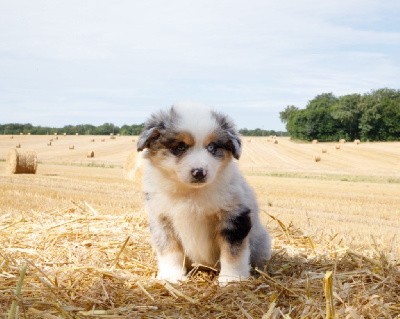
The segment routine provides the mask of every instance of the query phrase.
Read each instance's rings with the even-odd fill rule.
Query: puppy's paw
[[[167,281],[171,283],[177,283],[180,281],[185,281],[188,279],[187,277],[182,270],[178,270],[180,271],[159,271],[159,273],[157,275],[157,280],[163,281]]]
[[[224,274],[220,275],[219,274],[218,281],[219,286],[223,287],[231,283],[235,283],[244,281],[248,280],[248,276],[242,276],[226,275],[222,275]]]

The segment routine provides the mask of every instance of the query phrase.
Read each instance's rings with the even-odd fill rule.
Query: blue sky
[[[114,1],[95,0],[9,1],[0,0],[0,123],[18,122],[39,125],[59,126],[88,123],[98,125],[108,121],[117,125],[142,123],[151,112],[182,100],[191,100],[201,102],[231,115],[240,128],[284,129],[278,114],[288,105],[305,106],[307,102],[318,94],[329,92],[339,95],[368,92],[383,87],[400,88],[400,2],[383,0],[291,1],[182,0]]]

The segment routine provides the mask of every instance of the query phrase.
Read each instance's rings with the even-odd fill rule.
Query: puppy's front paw
[[[158,274],[156,278],[161,281],[167,281],[171,283],[177,283],[180,281],[186,281],[188,277],[182,274],[178,275],[164,274]]]
[[[229,284],[229,283],[233,283],[237,282],[246,281],[248,278],[248,276],[242,276],[226,275],[220,274],[218,278],[218,282],[219,286],[225,286]]]
[[[167,281],[171,283],[176,283],[179,281],[183,281],[187,280],[187,276],[184,274],[186,273],[185,269],[179,268],[174,268],[172,267],[168,269],[159,269],[159,271],[157,275],[157,279],[159,280],[163,280]]]

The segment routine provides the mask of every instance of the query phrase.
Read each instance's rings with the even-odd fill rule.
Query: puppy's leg
[[[153,244],[157,253],[158,269],[157,279],[162,280],[166,280],[170,282],[176,282],[185,279],[186,271],[184,263],[184,253],[181,245],[175,234],[172,224],[168,217],[164,216],[159,216],[158,218],[150,219],[150,227]]]
[[[220,247],[221,251],[220,256],[221,269],[218,281],[223,284],[233,281],[238,281],[248,278],[250,274],[250,248],[248,235],[252,226],[250,215],[251,211],[245,207],[239,207],[237,211],[230,214],[223,223],[221,232],[220,233]]]

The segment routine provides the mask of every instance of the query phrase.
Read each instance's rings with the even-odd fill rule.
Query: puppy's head
[[[175,105],[170,108],[151,115],[144,128],[138,141],[137,151],[147,150],[145,156],[150,160],[153,166],[167,174],[168,178],[191,187],[202,187],[212,183],[232,158],[239,159],[241,152],[241,140],[232,121],[227,116],[198,105]]]

